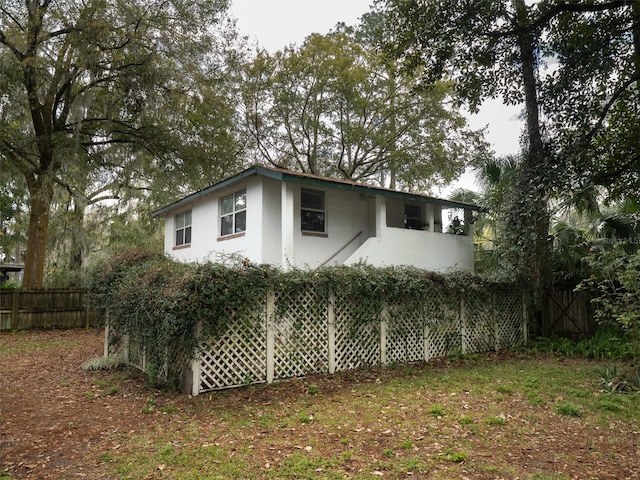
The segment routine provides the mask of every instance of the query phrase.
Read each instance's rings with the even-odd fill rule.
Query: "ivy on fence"
[[[391,325],[395,319],[424,316],[426,307],[434,321],[444,320],[448,313],[458,308],[461,297],[473,292],[473,297],[491,299],[493,294],[515,289],[512,285],[492,282],[470,273],[441,274],[409,267],[393,267],[379,268],[364,264],[307,270],[294,269],[286,272],[269,266],[252,264],[235,258],[225,263],[181,263],[160,255],[141,250],[133,250],[96,265],[90,273],[91,306],[119,337],[109,340],[115,344],[124,337],[139,349],[147,372],[155,383],[168,382],[176,386],[180,380],[183,366],[202,352],[199,338],[220,338],[235,319],[245,319],[256,322],[256,329],[263,328],[254,312],[263,310],[269,289],[279,292],[275,301],[275,314],[278,319],[296,307],[296,302],[311,288],[327,299],[332,292],[352,301],[349,308],[354,327],[379,322],[384,312]]]

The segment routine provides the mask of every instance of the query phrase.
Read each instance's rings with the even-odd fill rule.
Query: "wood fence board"
[[[572,337],[590,334],[594,332],[596,325],[593,314],[593,309],[591,304],[592,294],[587,291],[559,290],[557,291],[549,291],[544,304],[542,332],[545,336],[559,335]]]
[[[0,330],[42,329],[57,328],[79,328],[88,327],[90,322],[93,318],[85,304],[87,291],[79,289],[48,289],[44,290],[0,290]]]

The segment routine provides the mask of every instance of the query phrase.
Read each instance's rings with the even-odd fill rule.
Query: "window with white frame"
[[[301,231],[311,232],[324,233],[326,228],[325,201],[325,192],[317,190],[305,189],[301,189]]]
[[[246,231],[246,209],[247,205],[246,194],[246,190],[242,190],[230,195],[226,196],[221,199],[221,236],[229,235]]]
[[[190,209],[175,216],[175,246],[188,245],[191,243],[192,221],[192,213]]]

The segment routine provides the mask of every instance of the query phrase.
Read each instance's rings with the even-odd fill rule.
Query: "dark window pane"
[[[307,209],[324,210],[324,192],[320,191],[302,189],[301,194],[301,207]]]
[[[184,238],[185,236],[184,243],[186,244],[190,244],[191,242],[191,227],[189,226],[190,227],[186,227],[184,231]]]
[[[246,231],[246,211],[242,211],[242,212],[237,213],[235,217],[235,232],[242,232]]]
[[[301,215],[301,230],[305,231],[318,232],[325,232],[324,220],[325,222],[325,216],[324,212],[315,212],[306,210],[302,210]]]
[[[420,206],[410,205],[405,205],[405,216],[413,218],[420,218],[421,212]]]
[[[176,231],[176,246],[182,245],[184,242],[184,229],[181,229]]]
[[[232,215],[228,215],[221,218],[221,235],[228,235],[233,233],[233,220]]]

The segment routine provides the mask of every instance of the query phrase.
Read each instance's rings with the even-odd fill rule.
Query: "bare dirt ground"
[[[116,441],[129,435],[150,430],[179,429],[178,424],[185,416],[169,415],[149,415],[144,412],[151,396],[157,405],[170,406],[196,420],[200,411],[215,403],[216,408],[236,408],[242,404],[272,404],[275,395],[293,398],[297,395],[304,395],[307,387],[300,383],[292,382],[286,388],[270,387],[230,391],[216,396],[214,402],[205,395],[195,398],[180,394],[156,390],[147,385],[144,377],[125,371],[118,372],[117,392],[113,392],[113,372],[88,372],[81,368],[82,362],[102,354],[102,337],[92,330],[70,330],[66,331],[26,332],[0,334],[0,473],[0,479],[56,479],[67,478],[112,479],[98,459],[101,453],[119,448]],[[560,476],[525,477],[538,479],[591,478],[605,479],[640,478],[640,450],[638,443],[640,432],[606,432],[601,438],[593,437],[593,431],[552,415],[547,415],[538,427],[548,433],[548,437],[541,437],[534,443],[517,444],[518,438],[513,438],[513,450],[505,452],[505,443],[488,438],[478,455],[487,459],[512,457],[514,471],[544,471],[559,453],[574,460],[571,464],[557,467],[564,472]],[[342,377],[334,376],[329,379],[316,379],[325,393],[336,396],[351,389],[349,382],[367,380],[365,372]],[[358,448],[371,450],[371,458],[377,454],[373,449],[380,449],[379,441],[363,438]],[[490,473],[465,476],[452,471],[451,476],[437,478],[498,478]],[[291,432],[292,439],[280,438],[281,444],[299,445],[299,433]],[[590,449],[599,451],[597,460],[591,453]],[[261,447],[256,443],[256,456],[261,454]],[[552,445],[554,455],[547,449],[544,445]],[[432,478],[416,475],[412,478]]]

